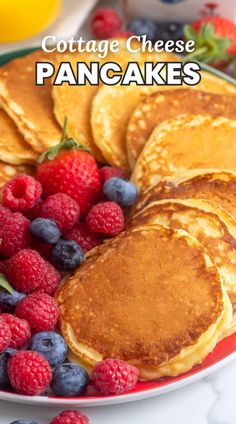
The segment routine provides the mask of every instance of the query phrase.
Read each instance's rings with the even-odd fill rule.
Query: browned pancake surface
[[[5,65],[0,70],[0,100],[4,108],[14,121],[21,132],[35,151],[40,153],[51,146],[58,143],[60,139],[61,130],[53,114],[53,102],[51,94],[51,84],[50,80],[46,80],[45,85],[41,86],[36,86],[35,81],[35,63],[42,61],[53,62],[54,54],[46,54],[41,51],[37,51],[11,61]]]
[[[235,96],[213,94],[190,89],[163,91],[151,94],[142,100],[131,117],[127,130],[127,147],[130,163],[133,167],[147,140],[155,127],[164,120],[175,117],[182,114],[206,114],[214,117],[223,116],[233,119],[236,118],[236,107]]]
[[[183,347],[195,343],[201,334],[206,331],[211,324],[215,322],[222,310],[221,287],[218,275],[214,267],[206,265],[205,254],[202,247],[187,236],[182,236],[176,231],[157,226],[146,229],[140,228],[116,239],[102,248],[103,254],[99,255],[83,264],[78,270],[63,286],[58,295],[62,331],[70,347],[76,350],[76,341],[94,349],[105,357],[120,358],[126,360],[139,359],[146,364],[159,364],[178,354]],[[69,325],[73,331],[73,344],[70,336]]]
[[[236,218],[236,173],[224,171],[204,172],[199,171],[199,173],[189,178],[178,179],[172,178],[163,179],[156,185],[141,194],[132,209],[132,215],[134,214],[152,202],[164,199],[189,199],[187,198],[204,199],[213,201],[230,213]]]

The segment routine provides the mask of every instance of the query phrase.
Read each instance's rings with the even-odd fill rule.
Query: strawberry
[[[92,205],[96,203],[101,193],[101,184],[99,170],[96,162],[92,155],[88,152],[86,148],[80,145],[72,138],[64,140],[64,134],[62,137],[61,143],[51,148],[40,157],[37,172],[37,177],[43,188],[43,195],[46,197],[58,193],[65,193],[77,202],[80,207],[81,215],[85,215]]]
[[[187,59],[190,60],[194,59],[211,65],[218,68],[226,66],[229,63],[235,58],[236,52],[236,26],[234,23],[227,19],[215,16],[208,16],[196,21],[191,25],[185,25],[184,31],[186,39],[193,40],[195,41],[195,48],[194,52],[187,55]]]

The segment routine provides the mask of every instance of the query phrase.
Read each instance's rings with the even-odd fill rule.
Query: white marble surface
[[[122,405],[82,409],[82,410],[90,419],[91,424],[236,424],[236,361],[235,361],[209,377],[171,393],[161,396],[145,400]],[[56,415],[59,411],[58,409],[41,407],[30,407],[4,402],[0,402],[0,424],[8,424],[17,419],[32,419],[36,420],[38,424],[49,424],[52,417]]]

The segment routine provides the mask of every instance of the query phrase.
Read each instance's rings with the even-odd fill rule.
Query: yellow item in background
[[[0,42],[4,43],[7,42],[12,42],[25,39],[34,36],[49,26],[57,16],[61,5],[62,0],[0,0]]]

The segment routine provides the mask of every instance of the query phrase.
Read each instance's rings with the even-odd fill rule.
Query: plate
[[[5,391],[0,391],[0,400],[25,404],[65,407],[71,406],[86,407],[119,404],[142,399],[159,395],[172,391],[197,381],[209,375],[218,370],[225,365],[236,359],[236,333],[231,336],[219,342],[213,351],[207,357],[201,365],[195,367],[189,372],[177,377],[173,377],[163,378],[157,381],[149,382],[139,382],[133,391],[117,396],[102,396],[94,393],[92,388],[88,388],[88,394],[84,396],[73,398],[66,398],[50,396],[24,396]],[[23,56],[31,51],[36,49],[25,49],[8,53],[0,56],[0,66],[17,57]],[[203,69],[226,80],[236,86],[236,81],[232,78],[219,71],[217,71],[206,65],[201,65]]]

